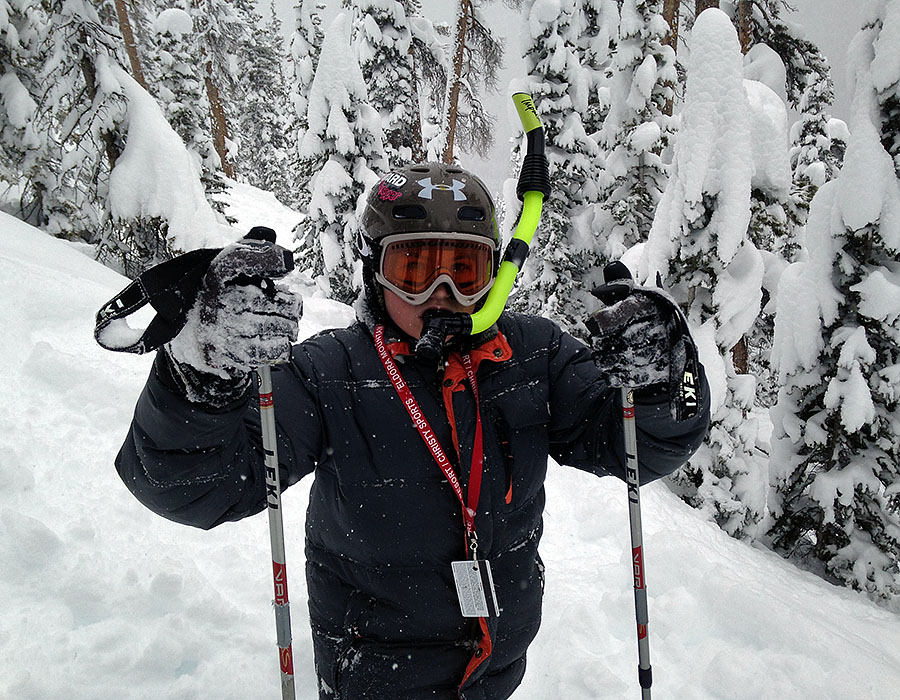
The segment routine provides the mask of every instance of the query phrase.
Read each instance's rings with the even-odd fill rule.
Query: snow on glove
[[[664,313],[655,299],[640,289],[635,289],[625,298],[594,313],[587,323],[593,337],[593,359],[612,386],[636,388],[669,382],[671,370],[671,343]]]
[[[247,389],[249,370],[262,365],[283,362],[289,359],[292,344],[297,338],[302,301],[298,295],[271,281],[282,277],[294,267],[289,251],[269,241],[245,238],[222,250],[213,260],[202,282],[196,301],[188,313],[185,326],[166,348],[172,373],[190,400],[222,406],[225,399]]]
[[[592,336],[593,359],[610,384],[617,387],[662,389],[679,414],[683,405],[685,369],[689,361],[695,362],[696,351],[687,329],[686,321],[674,301],[659,289],[634,286],[627,268],[620,263],[612,263],[604,272],[606,284],[591,292],[607,305],[590,316],[585,323]]]

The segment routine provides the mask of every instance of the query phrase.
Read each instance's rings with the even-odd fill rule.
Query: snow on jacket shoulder
[[[289,485],[315,470],[306,522],[307,579],[316,664],[322,698],[456,698],[464,676],[463,699],[507,698],[523,678],[526,651],[540,624],[543,569],[537,551],[541,531],[547,458],[598,474],[624,475],[623,438],[616,391],[607,386],[592,362],[588,348],[548,320],[506,312],[498,323],[499,333],[489,335],[470,354],[476,369],[484,454],[484,472],[475,522],[480,557],[490,559],[501,615],[482,624],[461,617],[449,562],[467,558],[460,503],[408,414],[377,355],[370,330],[362,324],[323,333],[295,346],[291,364],[273,370],[282,482]],[[132,427],[116,463],[122,478],[140,501],[167,518],[203,528],[244,517],[265,508],[265,485],[255,401],[218,413],[203,412],[175,395],[153,374],[138,402]],[[456,352],[441,369],[416,359],[405,342],[387,338],[388,349],[466,490],[477,421],[475,402]],[[700,387],[705,407],[697,417],[677,424],[665,404],[636,407],[642,479],[644,483],[676,470],[699,447],[709,422],[705,379]]]

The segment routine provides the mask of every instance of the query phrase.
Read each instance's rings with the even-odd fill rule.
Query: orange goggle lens
[[[416,295],[426,292],[440,275],[448,276],[461,296],[470,297],[476,295],[491,284],[493,263],[493,247],[487,242],[434,237],[397,240],[385,244],[382,257],[381,274],[386,281],[407,294]]]

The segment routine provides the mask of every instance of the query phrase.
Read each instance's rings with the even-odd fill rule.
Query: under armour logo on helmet
[[[433,184],[430,177],[416,182],[424,188],[419,194],[419,198],[428,199],[432,199],[434,190],[445,191],[452,191],[454,196],[454,201],[462,201],[468,199],[463,191],[465,187],[465,182],[454,179],[452,185],[442,184]]]

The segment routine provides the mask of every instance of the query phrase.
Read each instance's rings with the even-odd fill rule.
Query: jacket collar
[[[477,374],[478,369],[482,361],[495,362],[504,362],[512,357],[512,350],[504,335],[495,328],[495,333],[483,342],[472,347],[469,353],[471,359],[473,371]],[[466,372],[459,352],[451,350],[444,369],[444,384],[453,388],[454,391],[461,387],[467,380]]]
[[[483,357],[495,361],[502,361],[512,356],[512,351],[495,323],[486,330],[469,338],[452,338],[447,347],[447,354],[470,352],[475,369]],[[385,326],[384,338],[386,347],[393,357],[414,355],[415,340],[395,326],[389,319],[381,320],[364,297],[360,298],[354,306],[358,322],[364,326],[373,338],[376,325],[383,322]],[[497,338],[503,339],[499,345],[493,345]]]

